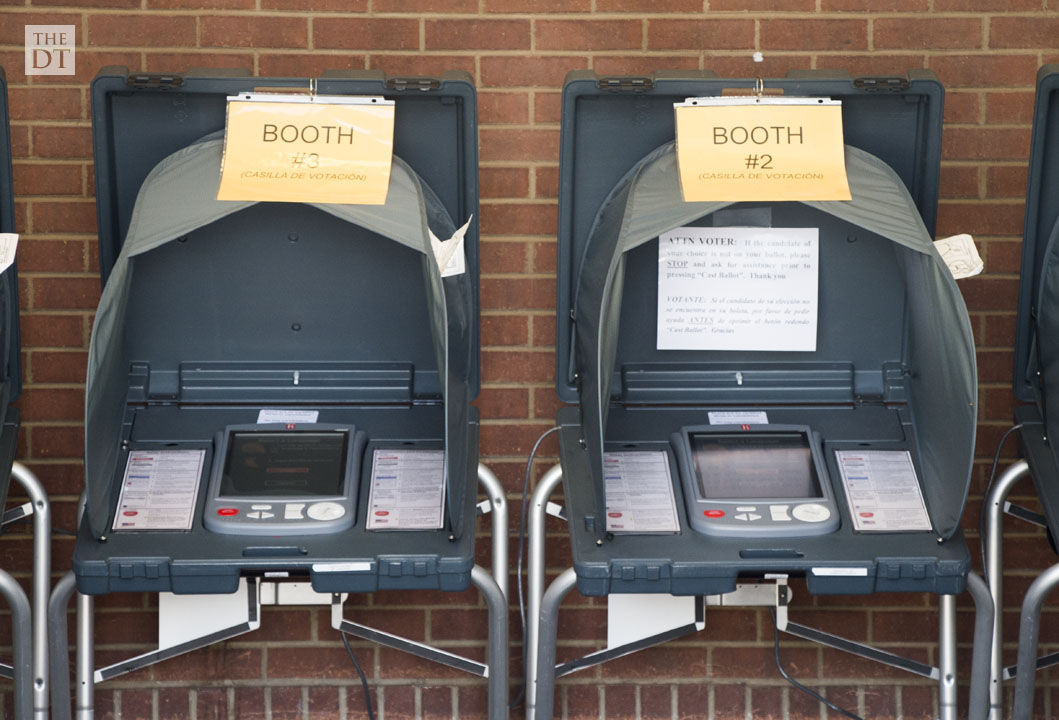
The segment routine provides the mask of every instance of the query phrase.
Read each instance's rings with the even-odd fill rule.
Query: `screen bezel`
[[[811,435],[808,431],[790,430],[711,432],[696,430],[687,433],[688,449],[691,469],[698,498],[711,502],[758,502],[778,500],[802,502],[824,498],[820,475],[813,458],[813,448]],[[727,495],[710,495],[706,489],[707,481],[700,461],[709,451],[701,447],[703,439],[711,439],[722,448],[747,448],[757,441],[769,439],[782,440],[789,439],[794,442],[774,444],[774,449],[804,451],[805,476],[799,479],[799,485],[804,480],[808,481],[808,492],[800,494],[785,494],[777,493],[737,495],[730,492],[739,486],[737,481],[728,480]],[[759,451],[766,452],[770,449],[763,443]],[[774,486],[776,479],[770,478]],[[734,469],[734,465],[730,465],[728,469]]]
[[[303,498],[310,501],[320,498],[330,498],[342,496],[348,474],[348,454],[351,438],[348,430],[302,429],[272,429],[268,430],[250,429],[230,430],[226,431],[226,448],[222,461],[218,497],[234,499],[259,498],[272,500],[278,498]],[[231,472],[231,465],[240,439],[247,440],[262,436],[272,438],[290,438],[312,436],[331,439],[341,438],[340,446],[332,450],[338,466],[334,477],[327,477],[327,485],[333,487],[335,491],[323,492],[295,493],[270,492],[263,488],[258,492],[233,492],[236,484]]]

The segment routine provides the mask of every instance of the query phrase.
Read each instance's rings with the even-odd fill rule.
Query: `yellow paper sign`
[[[386,201],[392,157],[394,114],[394,101],[371,97],[272,95],[247,93],[229,98],[221,179],[218,200],[238,200],[364,204],[382,204]]]
[[[803,98],[723,98],[696,98],[675,105],[677,155],[683,199],[688,202],[703,201],[756,201],[849,200],[851,196],[846,176],[840,102],[831,100]]]

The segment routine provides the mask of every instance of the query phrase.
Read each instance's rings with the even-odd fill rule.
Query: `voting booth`
[[[377,72],[330,74],[314,80],[232,76],[142,75],[106,67],[91,84],[101,271],[104,284],[89,351],[86,408],[86,493],[73,561],[76,589],[86,595],[135,590],[179,595],[233,594],[244,615],[236,626],[213,631],[213,641],[256,627],[263,595],[280,604],[289,587],[276,579],[299,580],[332,604],[333,627],[490,677],[491,708],[506,706],[504,593],[487,572],[474,565],[477,490],[478,469],[478,413],[469,405],[479,388],[476,91],[464,72],[405,80]],[[363,179],[356,172],[333,170],[325,142],[353,136],[356,124],[327,125],[301,115],[303,107],[340,102],[392,106],[392,161],[381,204],[217,200],[222,164],[236,166],[235,103],[250,103],[271,118],[255,128],[267,142],[292,144],[285,169],[240,171],[277,184],[322,172],[350,185]],[[393,590],[463,591],[474,582],[490,605],[489,661],[477,663],[341,619],[341,594]],[[202,645],[201,639],[164,639],[158,652],[93,672],[97,682]],[[357,137],[366,146],[388,138]],[[305,153],[296,141],[318,143]],[[270,103],[284,101],[286,115]]]
[[[556,614],[562,598],[574,584],[585,595],[657,594],[706,597],[706,604],[772,604],[781,630],[937,679],[940,671],[786,621],[789,576],[804,577],[810,594],[860,594],[889,591],[937,593],[944,598],[938,627],[946,663],[955,649],[953,596],[967,588],[971,559],[960,526],[974,455],[977,379],[971,330],[960,292],[932,243],[936,209],[943,90],[931,72],[919,71],[902,78],[856,78],[812,72],[756,83],[758,103],[771,97],[840,99],[850,201],[684,202],[677,158],[673,104],[731,93],[753,94],[756,81],[720,79],[708,72],[659,73],[646,78],[605,78],[581,71],[569,74],[563,91],[560,184],[557,392],[562,400],[577,404],[558,413],[561,468],[542,479],[531,507],[539,514],[530,531],[531,618],[539,601],[539,624],[528,644],[535,656],[533,717],[551,717],[555,677],[702,628],[703,599],[688,624],[555,666]],[[541,512],[561,475],[573,566],[543,593]],[[955,717],[952,668],[941,667],[941,706],[944,717]],[[774,585],[745,585],[740,579],[783,577]],[[746,169],[763,159],[748,148]]]
[[[34,474],[15,460],[20,423],[20,410],[10,405],[18,398],[21,388],[18,287],[17,272],[14,256],[17,239],[15,222],[11,148],[6,76],[0,67],[0,253],[5,264],[0,276],[0,510],[5,510],[0,518],[0,528],[32,515],[33,531],[32,589],[29,598],[16,579],[5,570],[0,569],[0,590],[11,610],[12,634],[12,665],[0,664],[0,676],[14,680],[14,717],[29,718],[40,712],[46,712],[48,705],[48,671],[46,615],[50,581],[50,511],[46,494]],[[6,509],[11,479],[22,486],[29,501]]]
[[[1021,460],[1008,468],[991,486],[983,502],[983,540],[987,580],[998,610],[994,625],[990,704],[993,717],[999,717],[1004,708],[1002,682],[1015,677],[1013,717],[1030,718],[1033,712],[1035,670],[1055,664],[1055,655],[1037,660],[1041,605],[1059,581],[1059,564],[1047,569],[1028,587],[1022,602],[1017,665],[1003,666],[1001,604],[1003,596],[1002,513],[1045,527],[1054,550],[1059,528],[1059,463],[1055,440],[1059,427],[1059,255],[1059,97],[1059,65],[1045,65],[1038,71],[1029,164],[1015,343],[1014,394],[1018,402],[1014,417]],[[1028,473],[1032,477],[1033,487],[1041,509],[1041,515],[1005,501],[1014,484]]]

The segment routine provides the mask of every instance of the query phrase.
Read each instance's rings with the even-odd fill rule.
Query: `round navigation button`
[[[334,520],[342,517],[346,512],[344,507],[338,503],[332,502],[319,502],[309,506],[305,513],[310,519],[321,521]]]
[[[239,511],[237,508],[226,507],[224,508],[219,508],[216,513],[221,516],[232,516],[237,515]]]
[[[797,520],[812,523],[827,521],[831,515],[831,511],[825,506],[818,503],[808,503],[796,506],[791,511],[791,515]]]
[[[718,509],[708,509],[704,511],[704,516],[711,518],[719,518],[724,517],[726,511]]]

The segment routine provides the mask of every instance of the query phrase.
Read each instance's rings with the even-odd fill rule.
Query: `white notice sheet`
[[[373,454],[367,530],[409,530],[438,529],[443,526],[445,491],[444,472],[444,450],[375,449]]]
[[[909,452],[904,450],[891,451],[877,450],[865,451],[841,450],[835,452],[855,530],[866,532],[931,531],[931,524]]]
[[[675,533],[680,531],[667,453],[663,451],[628,451],[624,452],[605,452],[603,458],[607,518],[606,526],[607,532],[622,533]]]
[[[657,349],[667,350],[815,351],[817,336],[819,253],[819,228],[707,227],[682,227],[660,235],[658,243]]]
[[[130,451],[113,524],[113,530],[191,530],[205,455],[205,449],[157,449]]]

